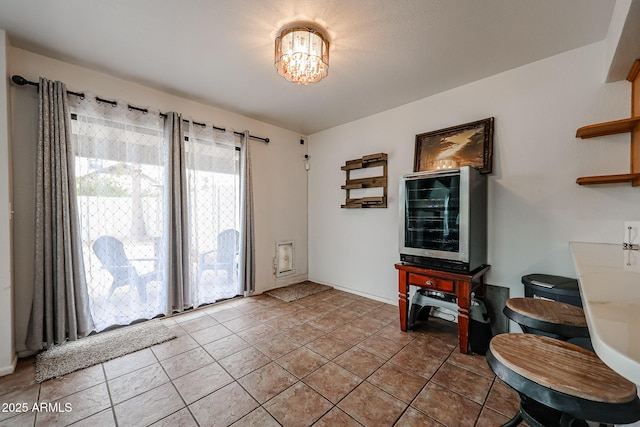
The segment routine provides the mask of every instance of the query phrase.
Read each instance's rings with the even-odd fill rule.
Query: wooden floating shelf
[[[630,173],[624,174],[597,176],[591,176],[581,177],[576,180],[576,184],[583,185],[610,184],[630,182],[633,187],[640,186],[640,59],[637,59],[633,64],[626,79],[632,83],[631,106],[631,118],[590,125],[579,128],[575,136],[583,139],[623,133],[630,133]]]
[[[346,190],[346,199],[345,204],[341,205],[341,208],[351,209],[362,208],[387,208],[387,153],[377,153],[357,159],[347,161],[340,169],[347,172],[345,184],[341,186],[341,189]],[[359,169],[372,168],[374,167],[382,167],[383,174],[379,176],[351,179],[351,172]],[[371,189],[369,188],[382,188],[383,196],[351,198],[351,191],[354,190]]]
[[[358,159],[347,161],[344,166],[341,167],[341,170],[346,171],[365,168],[372,167],[381,166],[385,166],[387,161],[387,153],[378,153],[371,155],[362,157],[361,159]]]
[[[349,179],[346,182],[346,184],[341,186],[342,189],[352,189],[373,188],[382,187],[387,185],[387,181],[386,177],[370,177],[372,178]]]
[[[341,189],[347,190],[354,189],[359,189],[364,188],[362,184],[347,184],[341,186]]]
[[[593,176],[581,177],[576,180],[576,183],[580,185],[587,185],[606,184],[621,183],[630,182],[632,186],[636,186],[640,185],[640,173],[632,173],[628,174],[609,175],[597,176]]]
[[[640,121],[640,116],[631,118],[597,124],[590,125],[579,128],[576,133],[576,137],[584,139],[630,132],[631,132]]]
[[[341,205],[341,208],[353,209],[354,208],[386,208],[386,201],[384,197],[363,197],[365,198],[352,199],[348,200],[345,205]]]

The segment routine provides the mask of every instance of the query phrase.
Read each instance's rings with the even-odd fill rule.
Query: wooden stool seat
[[[640,399],[638,399],[636,386],[612,370],[601,361],[596,354],[569,343],[540,335],[510,333],[496,336],[491,340],[487,360],[490,366],[499,378],[520,393],[522,401],[531,399],[565,417],[569,416],[578,420],[588,420],[603,423],[616,423],[627,424],[640,419]],[[528,424],[537,424],[526,417]]]
[[[503,311],[506,316],[520,325],[525,332],[542,332],[554,337],[564,340],[569,338],[588,337],[589,335],[585,316],[582,308],[561,302],[532,298],[509,298]]]

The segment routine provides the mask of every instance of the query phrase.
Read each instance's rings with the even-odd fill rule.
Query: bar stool
[[[503,312],[507,317],[520,325],[524,332],[547,336],[566,341],[573,338],[588,338],[589,334],[585,316],[582,308],[565,303],[535,298],[510,298],[506,302]]]
[[[640,402],[635,385],[610,369],[593,353],[572,344],[544,336],[531,334],[509,333],[495,336],[491,341],[486,357],[489,365],[496,375],[520,394],[520,408],[517,414],[502,427],[516,427],[523,419],[532,427],[569,427],[588,426],[585,420],[610,424],[627,424],[640,420]]]

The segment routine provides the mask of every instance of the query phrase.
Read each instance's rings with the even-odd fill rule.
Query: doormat
[[[305,281],[300,283],[280,288],[275,289],[265,292],[268,295],[287,302],[291,302],[306,297],[332,289],[332,286],[320,284],[309,281]]]
[[[152,320],[93,335],[50,348],[36,357],[36,369],[35,378],[38,383],[57,377],[116,358],[175,338],[175,334],[158,319]]]

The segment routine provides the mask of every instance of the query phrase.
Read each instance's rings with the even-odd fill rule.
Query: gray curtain
[[[166,279],[168,283],[168,312],[178,311],[179,312],[192,305],[191,289],[189,277],[189,236],[187,203],[186,164],[182,115],[171,111],[167,116],[165,122],[165,139],[168,155],[167,163],[168,169],[168,184],[165,196],[169,205],[166,232],[168,248],[166,252],[168,256],[166,267]]]
[[[249,131],[245,131],[242,140],[240,168],[241,170],[241,180],[240,196],[241,200],[240,215],[240,270],[239,275],[241,286],[246,297],[255,291],[255,276],[254,221],[253,194]]]
[[[62,82],[51,82],[41,77],[39,84],[39,106],[36,187],[36,202],[34,290],[26,347],[34,351],[88,335],[95,327],[91,314],[84,265],[77,207],[74,168],[74,159],[69,122],[70,118],[66,87]]]

